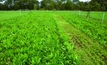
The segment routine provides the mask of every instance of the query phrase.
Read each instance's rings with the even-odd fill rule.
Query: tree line
[[[91,11],[107,11],[107,0],[92,0],[88,2],[81,2],[78,0],[44,0],[40,1],[36,0],[7,0],[3,3],[0,3],[0,10],[76,10]],[[0,2],[4,1],[5,0],[0,0]]]

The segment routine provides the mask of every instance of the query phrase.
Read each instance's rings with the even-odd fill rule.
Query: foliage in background
[[[18,9],[27,10],[34,10],[32,9],[41,10],[81,10],[90,11],[88,10],[95,11],[107,11],[107,0],[92,0],[89,2],[81,2],[78,0],[43,0],[40,2],[37,0],[6,0],[4,4],[1,4],[0,2],[0,10],[20,10]]]

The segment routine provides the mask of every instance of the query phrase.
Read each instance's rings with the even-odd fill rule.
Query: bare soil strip
[[[59,15],[55,14],[55,15],[58,25],[60,25],[60,26],[69,37],[69,42],[74,45],[74,49],[73,50],[78,57],[79,60],[80,58],[79,62],[80,60],[80,65],[106,65],[107,63],[107,50],[97,42],[92,39],[83,33],[82,32],[71,25],[64,19]]]

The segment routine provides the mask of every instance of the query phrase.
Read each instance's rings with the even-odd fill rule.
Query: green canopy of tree
[[[19,9],[24,10],[35,10],[33,9],[40,10],[77,10],[92,11],[107,11],[107,0],[92,0],[89,2],[81,2],[78,0],[43,0],[40,2],[37,0],[0,0],[0,2],[6,1],[4,3],[0,3],[0,10],[21,10]]]

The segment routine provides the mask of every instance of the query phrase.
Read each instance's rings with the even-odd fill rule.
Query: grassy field
[[[97,14],[100,12],[91,12],[91,18],[87,18],[85,17],[87,13],[86,12],[82,12],[80,16],[78,16],[78,11],[31,11],[33,12],[27,11],[21,11],[23,12],[17,11],[0,11],[0,16],[1,14],[0,21],[0,65],[36,65],[34,64],[41,65],[85,65],[106,65],[107,63],[107,39],[107,25],[101,22],[102,18],[101,20],[99,16],[103,14]]]
[[[104,19],[103,23],[106,23],[107,25],[107,12],[98,12],[90,11],[90,19],[97,20],[95,21],[102,22],[103,15],[104,15]],[[72,14],[74,14],[78,15],[83,18],[86,18],[88,12],[84,11],[71,11]]]
[[[17,17],[22,15],[22,16],[29,13],[29,11],[0,11],[0,21],[3,20],[14,18],[16,17],[17,19]]]

